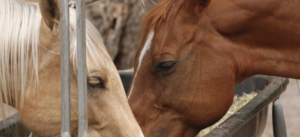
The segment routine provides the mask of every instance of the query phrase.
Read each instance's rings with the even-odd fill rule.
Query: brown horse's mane
[[[140,45],[144,43],[147,37],[147,36],[150,32],[152,30],[156,27],[159,26],[162,20],[166,20],[167,29],[166,27],[166,31],[165,29],[164,40],[169,28],[173,22],[178,12],[182,5],[185,0],[163,0],[153,7],[147,12],[143,18],[142,23],[140,34]]]

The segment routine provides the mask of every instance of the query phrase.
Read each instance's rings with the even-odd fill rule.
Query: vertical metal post
[[[70,130],[70,79],[70,51],[69,30],[69,13],[68,0],[60,0],[60,35],[61,55],[61,102],[62,106],[61,111],[61,120],[62,118],[61,125],[61,136],[64,137],[71,137]]]
[[[87,115],[87,87],[86,66],[86,34],[85,13],[85,0],[76,0],[76,14],[77,20],[76,18],[77,28],[77,69],[78,79],[77,77],[78,83],[78,115],[79,119],[78,136],[81,137],[86,137],[88,136],[87,132],[88,126]]]
[[[276,99],[273,103],[272,113],[273,117],[273,129],[274,137],[287,137],[286,127],[285,122],[284,115],[281,103],[280,103],[279,99]]]

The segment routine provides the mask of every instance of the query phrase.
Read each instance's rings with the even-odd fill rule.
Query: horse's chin
[[[160,124],[158,126],[154,126],[151,128],[149,128],[150,130],[144,131],[146,136],[147,137],[195,137],[200,130],[200,129],[194,127],[186,124],[187,123],[181,122],[179,123],[171,121],[168,123],[164,123],[168,125]],[[152,128],[154,130],[151,130]],[[173,123],[175,124],[172,124]]]
[[[145,135],[145,137],[193,137],[197,135],[197,134],[200,130],[199,128],[187,122],[183,119],[180,116],[176,115],[175,116],[170,113],[166,112],[167,113],[161,113],[158,117],[154,119],[148,118],[144,119],[144,121],[141,120],[139,121],[143,132]]]

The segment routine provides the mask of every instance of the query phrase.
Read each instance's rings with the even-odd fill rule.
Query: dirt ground
[[[289,83],[285,92],[281,95],[280,100],[282,104],[284,111],[286,125],[287,131],[287,136],[290,137],[300,137],[300,92],[297,86],[296,80],[294,79],[289,79]],[[272,120],[272,105],[269,106],[268,117],[266,127],[262,137],[273,137]],[[300,87],[300,80],[298,80],[299,85]]]

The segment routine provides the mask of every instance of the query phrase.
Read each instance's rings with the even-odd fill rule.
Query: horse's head
[[[229,59],[231,54],[222,54],[226,47],[226,43],[222,43],[216,32],[210,25],[208,18],[204,12],[209,4],[210,0],[164,0],[153,7],[145,16],[143,21],[141,35],[142,39],[136,55],[135,61],[133,81],[129,95],[129,103],[145,135],[145,136],[154,137],[168,136],[172,137],[179,136],[193,136],[203,128],[212,124],[221,118],[226,112],[231,105],[234,93],[235,81],[235,72],[233,63]],[[230,53],[230,49],[225,49]]]
[[[35,65],[38,64],[38,67],[31,69],[37,69],[38,73],[33,73],[33,76],[38,75],[34,80],[27,80],[28,85],[38,85],[36,86],[27,86],[25,94],[24,101],[18,103],[24,103],[20,109],[20,115],[25,125],[38,136],[59,136],[61,127],[61,89],[60,76],[61,72],[60,65],[60,26],[59,22],[60,18],[59,0],[39,0],[40,13],[35,13],[43,18],[36,24],[41,23],[39,38],[38,56],[29,54],[32,57],[39,57],[30,62]],[[86,34],[87,40],[87,73],[88,111],[88,132],[89,136],[112,136],[139,137],[144,136],[133,115],[128,104],[124,89],[121,82],[118,72],[105,48],[101,37],[98,31],[93,27],[91,23],[86,21],[87,30]],[[70,21],[71,73],[71,126],[72,136],[76,136],[78,125],[78,104],[77,87],[76,64],[76,14],[74,9],[70,9]],[[33,54],[35,49],[31,49]],[[37,59],[39,63],[35,62]],[[28,12],[28,10],[22,12]]]

